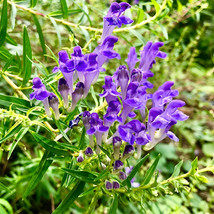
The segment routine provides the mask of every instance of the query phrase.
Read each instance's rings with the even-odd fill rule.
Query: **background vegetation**
[[[58,135],[59,128],[45,118],[38,102],[33,101],[31,107],[29,102],[15,98],[28,99],[32,86],[31,79],[37,76],[42,77],[47,84],[56,82],[58,77],[51,72],[56,63],[57,53],[64,48],[70,53],[75,45],[80,45],[86,53],[94,49],[101,34],[103,17],[108,10],[111,1],[87,0],[58,0],[40,1],[33,0],[29,1],[5,1],[0,3],[1,12],[0,39],[0,156],[0,213],[49,213],[55,209],[69,191],[71,178],[58,168],[71,166],[71,161],[67,159],[47,159],[53,162],[36,188],[28,193],[25,191],[40,162],[45,150],[32,136],[28,129],[39,131],[47,138]],[[134,1],[126,1],[133,5],[127,15],[134,20],[134,24],[127,30],[117,29],[114,33],[120,40],[114,49],[121,55],[121,60],[113,60],[107,66],[106,73],[101,74],[97,82],[91,89],[86,101],[82,101],[78,110],[64,119],[67,123],[76,114],[86,107],[90,109],[98,107],[104,101],[99,97],[105,74],[112,74],[120,63],[124,64],[130,47],[135,46],[137,50],[141,49],[147,41],[163,41],[166,45],[161,49],[169,54],[166,60],[159,60],[153,69],[154,75],[152,82],[156,88],[167,80],[175,80],[175,88],[180,91],[179,98],[186,102],[186,107],[182,110],[191,117],[183,123],[178,123],[173,131],[179,137],[180,141],[175,143],[165,140],[154,148],[149,157],[150,161],[144,164],[136,177],[140,182],[144,173],[156,155],[160,153],[161,157],[157,167],[161,178],[166,179],[171,175],[176,164],[183,159],[181,174],[189,171],[193,160],[198,156],[198,168],[204,168],[213,164],[212,159],[214,152],[214,66],[214,2],[210,0],[188,0],[148,1],[140,0],[138,4],[134,5]],[[203,177],[196,179],[189,178],[181,182],[187,182],[181,191],[179,182],[174,184],[173,196],[170,189],[157,199],[154,191],[145,206],[147,213],[214,213],[214,175],[209,171],[206,175],[207,179]],[[128,201],[125,196],[119,202],[117,213],[144,213],[140,203],[133,199]],[[95,213],[107,213],[112,200],[109,195],[104,193],[95,197],[96,203],[93,208]],[[66,211],[70,213],[85,213],[94,193],[92,192],[85,197],[79,199]],[[68,136],[74,145],[78,145],[81,140],[82,127],[75,127],[73,132],[69,132]]]

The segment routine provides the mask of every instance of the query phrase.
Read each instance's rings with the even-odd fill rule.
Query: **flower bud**
[[[131,145],[126,145],[123,153],[123,158],[127,158],[131,156],[135,151],[134,147]]]
[[[93,155],[93,151],[89,146],[85,151],[85,155],[89,157],[91,157]]]
[[[69,104],[68,101],[69,90],[70,90],[66,80],[64,78],[60,78],[62,79],[59,79],[58,86],[58,90],[62,97],[64,102],[64,108],[65,108],[67,109]]]
[[[58,120],[60,117],[58,105],[59,105],[59,101],[57,97],[54,93],[51,93],[48,98],[49,104],[50,106],[53,110],[55,114],[55,118]]]
[[[114,181],[113,184],[113,188],[116,189],[120,188],[120,184],[118,182]]]
[[[117,159],[114,163],[114,169],[115,171],[120,170],[123,168],[123,164],[122,161],[118,160]]]
[[[111,190],[113,188],[113,184],[111,182],[107,181],[106,182],[105,186],[107,190]]]
[[[119,171],[119,176],[118,176],[121,180],[125,180],[127,177],[126,173],[125,173],[121,171],[120,173]]]
[[[117,137],[113,137],[113,141],[112,145],[113,143],[114,157],[115,159],[119,159],[120,149],[121,144],[122,146],[122,141],[120,137],[116,136]]]
[[[83,156],[81,155],[80,154],[77,158],[77,162],[83,162],[84,160]]]

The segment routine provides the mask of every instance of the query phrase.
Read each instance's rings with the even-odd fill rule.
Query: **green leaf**
[[[16,146],[21,139],[22,139],[29,129],[29,127],[22,127],[18,133],[10,148],[7,159],[9,160],[10,157]]]
[[[41,160],[37,169],[29,182],[29,183],[26,190],[25,191],[23,197],[24,200],[37,185],[44,175],[48,169],[52,162],[52,160],[48,160],[46,159],[53,156],[53,154],[47,151],[46,150]]]
[[[11,4],[11,13],[10,20],[11,24],[11,28],[13,31],[15,26],[16,16],[17,10],[15,5],[13,4]]]
[[[23,41],[23,69],[22,73],[23,79],[22,85],[26,85],[26,84],[30,78],[32,70],[32,61],[31,63],[32,57],[32,52],[29,38],[26,26],[24,26]]]
[[[57,34],[59,44],[60,48],[62,46],[62,42],[60,30],[57,24],[53,18],[49,17],[54,27]]]
[[[208,179],[204,176],[202,175],[196,175],[197,180],[199,180],[201,182],[205,183],[209,183]]]
[[[118,207],[118,197],[116,193],[114,197],[114,198],[109,211],[109,214],[115,214]]]
[[[30,131],[30,132],[38,143],[48,151],[56,154],[66,156],[70,156],[69,152],[65,150],[64,150],[57,145],[59,144],[56,144],[56,142],[46,138],[42,136],[31,130]]]
[[[39,22],[35,14],[33,14],[34,23],[35,23],[39,37],[39,38],[43,52],[43,55],[47,54],[46,49],[45,42],[43,34],[40,23]],[[46,59],[47,59],[46,55],[45,58]]]
[[[94,183],[94,180],[97,176],[91,173],[86,171],[82,171],[65,168],[62,168],[63,171],[67,173],[76,178],[89,183]]]
[[[99,147],[110,159],[111,157],[111,156],[110,152],[102,147],[103,146],[98,145],[96,146],[100,146]]]
[[[8,211],[7,214],[13,214],[13,209],[11,205],[10,206],[9,202],[2,198],[0,198],[0,205],[3,205],[7,210]]]
[[[8,214],[6,210],[3,206],[0,205],[0,213],[3,214]]]
[[[86,145],[85,138],[86,134],[86,130],[85,127],[83,127],[81,136],[80,140],[79,147],[80,150],[84,149]]]
[[[82,10],[80,9],[72,9],[74,10],[69,9],[68,11],[68,15],[70,16],[80,13],[82,13]],[[63,15],[62,11],[56,11],[49,13],[48,16],[55,17],[59,17],[63,16]]]
[[[87,195],[97,188],[97,186],[96,186],[94,187],[93,187],[82,193],[79,197],[79,198],[83,197]]]
[[[14,56],[12,55],[5,65],[2,70],[2,72],[5,72],[11,64],[14,58]]]
[[[207,156],[213,157],[214,153],[214,143],[206,143],[202,145],[202,149],[203,153]]]
[[[61,126],[60,121],[54,119],[55,123],[57,127],[60,131],[60,132],[67,141],[71,143],[71,141],[68,137],[64,131],[63,127]]]
[[[66,0],[60,0],[61,6],[61,8],[63,16],[64,19],[68,18],[68,10]]]
[[[191,174],[189,175],[194,175],[196,173],[198,165],[198,158],[197,156],[194,160],[193,162],[192,160],[191,166],[192,166],[189,173]]]
[[[9,107],[12,105],[16,106],[17,107],[27,108],[27,109],[31,108],[31,106],[30,102],[24,99],[11,96],[0,94],[0,105],[4,106]]]
[[[175,177],[179,176],[181,167],[183,164],[183,160],[181,160],[175,167],[173,172],[171,176],[171,177]]]
[[[147,171],[144,177],[142,185],[145,185],[149,183],[155,171],[158,164],[160,158],[160,154],[159,154],[151,166]]]
[[[147,159],[149,156],[149,154],[148,154],[140,160],[138,162],[133,169],[126,179],[122,182],[123,185],[127,184],[129,188],[131,187],[131,183],[130,183],[133,178],[138,171],[142,165]]]
[[[32,8],[36,6],[37,2],[37,0],[30,0],[30,7]]]
[[[153,4],[155,8],[156,12],[156,15],[160,10],[160,5],[155,1],[157,0],[151,0],[151,1]]]
[[[0,190],[2,190],[9,191],[9,190],[5,185],[0,182]]]
[[[94,182],[95,182],[103,178],[107,177],[107,176],[110,172],[109,173],[109,169],[106,169],[100,173],[94,180]]]
[[[84,185],[85,187],[85,182],[81,181],[77,181],[76,185],[73,188],[70,192],[60,204],[55,210],[52,214],[60,214],[64,213],[68,211],[68,209],[78,197],[83,191]]]
[[[146,40],[144,38],[141,33],[135,30],[129,30],[130,34],[131,33],[139,39],[144,46],[146,44]]]
[[[4,0],[3,3],[2,11],[1,15],[0,30],[0,48],[3,45],[6,37],[7,31],[7,19],[8,21],[7,12],[7,0]]]
[[[13,39],[7,34],[5,40],[6,42],[14,46],[17,46],[17,44],[15,40]]]
[[[159,25],[161,28],[163,34],[166,39],[167,41],[168,39],[168,34],[167,30],[165,26],[159,23]]]
[[[8,139],[12,137],[18,132],[19,132],[19,131],[21,128],[21,124],[20,123],[22,122],[17,122],[17,123],[13,125],[4,137],[0,139],[0,144],[7,140]]]

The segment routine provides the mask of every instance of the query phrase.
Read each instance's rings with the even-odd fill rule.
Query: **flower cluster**
[[[103,93],[99,95],[105,98],[108,104],[108,107],[102,121],[99,117],[97,113],[87,114],[88,121],[87,128],[87,134],[90,135],[96,134],[97,145],[101,145],[102,140],[108,144],[112,143],[114,148],[115,158],[119,158],[119,153],[122,140],[133,146],[135,142],[137,149],[137,157],[141,157],[141,147],[145,145],[144,149],[148,150],[154,147],[159,142],[168,137],[174,141],[178,141],[178,138],[169,130],[178,120],[182,121],[187,119],[189,117],[177,109],[185,105],[184,101],[172,99],[178,95],[178,90],[171,89],[175,82],[167,81],[152,94],[150,94],[146,91],[154,86],[147,80],[154,75],[150,70],[155,62],[155,58],[165,58],[167,54],[159,50],[163,45],[162,41],[157,43],[148,42],[140,53],[140,59],[138,59],[136,51],[134,47],[131,48],[126,61],[128,66],[121,65],[112,76],[106,76],[103,88]],[[108,138],[108,131],[115,122],[118,122],[118,127],[116,131],[112,136]],[[148,116],[146,113],[146,105],[148,100],[152,100],[152,106],[148,111]],[[141,116],[141,120],[135,119],[137,110]]]
[[[98,77],[100,72],[104,72],[105,70],[102,66],[110,59],[116,58],[120,59],[120,55],[113,50],[114,44],[118,41],[117,37],[111,35],[115,27],[120,27],[124,24],[130,24],[133,22],[129,17],[122,15],[127,9],[131,7],[128,3],[118,3],[114,2],[116,3],[112,3],[107,15],[104,19],[103,33],[99,44],[92,53],[83,54],[80,46],[73,47],[73,53],[69,55],[64,49],[58,53],[59,59],[58,66],[54,67],[53,72],[61,72],[65,78],[61,78],[58,83],[58,90],[64,102],[64,108],[69,112],[74,110],[79,100],[85,98],[89,91],[91,84],[95,83]],[[30,95],[31,99],[35,98],[35,99],[43,101],[47,115],[50,117],[51,113],[49,109],[49,105],[54,110],[56,119],[59,119],[60,116],[58,108],[58,100],[57,96],[52,93],[49,93],[45,88],[40,79],[37,76],[33,81],[33,89],[36,91]],[[72,101],[71,106],[69,106],[69,95]],[[76,82],[75,90],[73,87]]]

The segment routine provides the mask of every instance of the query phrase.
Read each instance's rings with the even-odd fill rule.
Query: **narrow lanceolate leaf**
[[[176,177],[180,174],[180,170],[183,163],[183,160],[181,160],[175,167],[172,175],[170,176],[172,177]]]
[[[39,22],[35,14],[33,14],[34,23],[35,23],[39,37],[40,43],[43,51],[43,55],[47,54],[46,49],[45,42],[43,34],[40,23]],[[45,60],[47,58],[45,55]]]
[[[60,132],[67,141],[71,143],[71,141],[68,137],[64,131],[63,127],[61,126],[60,121],[56,120],[55,119],[55,123],[57,127],[60,131]]]
[[[0,30],[0,48],[3,45],[6,37],[7,27],[7,18],[8,20],[7,15],[7,0],[4,0],[3,3],[3,5],[1,15]]]
[[[114,198],[109,211],[109,214],[115,214],[118,207],[118,197],[116,193],[114,197]]]
[[[192,167],[189,173],[191,174],[189,175],[194,175],[196,173],[198,165],[198,157],[196,157],[192,163],[191,162]]]
[[[50,19],[56,31],[59,43],[60,48],[62,45],[62,41],[60,31],[58,26],[56,22],[53,18],[50,17]]]
[[[9,191],[9,190],[5,185],[0,182],[0,190],[2,190]]]
[[[68,10],[66,0],[60,0],[62,13],[63,14],[63,18],[68,18]]]
[[[26,198],[37,185],[44,175],[48,169],[51,164],[53,160],[47,160],[48,158],[53,156],[53,153],[51,153],[47,151],[46,150],[41,160],[37,169],[31,179],[27,187],[27,188],[24,193],[23,198],[24,199]]]
[[[57,144],[56,143],[56,142],[46,138],[40,135],[33,131],[30,131],[30,132],[38,143],[44,148],[48,151],[54,153],[58,155],[66,156],[70,156],[69,152],[65,150]]]
[[[159,154],[151,166],[147,171],[144,177],[143,183],[141,184],[145,185],[149,183],[155,171],[158,164],[160,158],[160,154]]]
[[[28,109],[32,107],[31,106],[30,102],[24,99],[11,96],[7,96],[2,94],[0,94],[0,106],[4,106],[9,107],[12,105],[19,107],[26,108]]]
[[[28,81],[30,79],[32,66],[32,61],[31,63],[32,57],[32,52],[29,38],[28,34],[27,29],[28,28],[24,27],[23,40],[23,69],[22,73],[23,79],[22,85],[25,85]]]
[[[71,191],[66,197],[55,210],[52,214],[61,214],[67,212],[69,208],[78,197],[83,191],[85,184],[85,182],[81,181],[77,181],[76,185],[75,185]]]
[[[91,173],[86,171],[82,171],[70,169],[62,168],[63,171],[67,173],[73,177],[74,177],[80,180],[90,183],[94,183],[94,180],[97,176]]]
[[[29,127],[22,127],[18,133],[15,140],[13,142],[10,149],[8,155],[8,159],[7,157],[8,161],[10,157],[16,146],[21,139],[22,139],[29,129]]]
[[[11,25],[11,29],[14,30],[15,26],[16,16],[17,10],[15,5],[13,3],[11,6],[11,14],[10,19]]]
[[[18,132],[19,132],[19,131],[21,128],[21,124],[20,123],[22,122],[17,122],[17,123],[13,125],[4,137],[0,139],[0,144],[7,140],[8,139],[12,137]]]
[[[133,169],[129,175],[129,176],[121,183],[125,185],[126,184],[129,186],[127,187],[131,187],[131,183],[130,183],[133,178],[143,164],[147,159],[149,156],[149,154],[148,154],[140,160]]]
[[[37,3],[37,0],[30,0],[30,7],[35,7]]]
[[[80,151],[82,148],[83,150],[86,144],[85,140],[86,132],[85,126],[82,131],[82,134],[80,140],[79,147]]]

